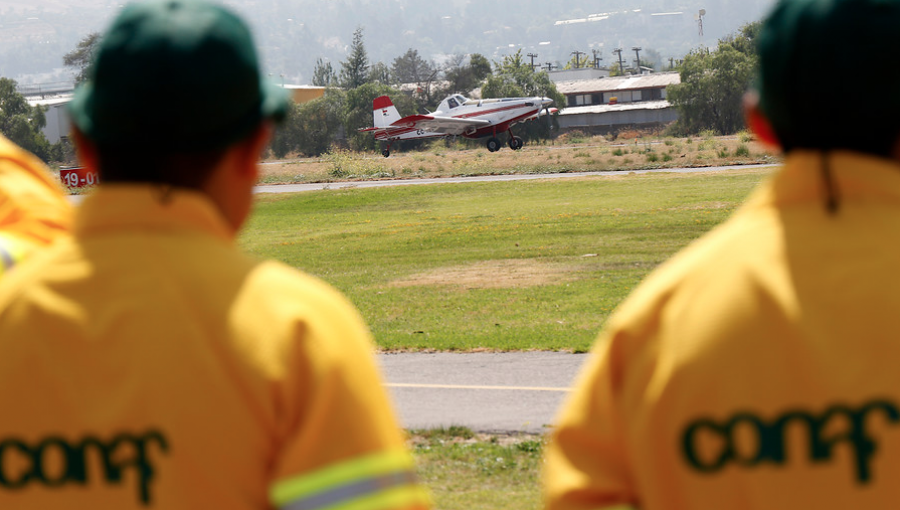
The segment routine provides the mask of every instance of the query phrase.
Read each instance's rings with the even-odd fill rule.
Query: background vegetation
[[[41,131],[46,125],[45,109],[30,106],[24,97],[16,91],[17,85],[15,81],[7,78],[0,78],[0,132],[16,144],[34,154],[46,162],[63,160],[67,153],[64,144],[50,144]]]
[[[687,135],[709,130],[719,134],[732,134],[744,128],[742,100],[744,93],[751,87],[751,83],[757,72],[758,62],[755,45],[755,40],[761,27],[761,22],[753,22],[742,27],[739,31],[722,39],[715,50],[697,49],[688,54],[678,68],[681,83],[667,87],[668,99],[678,111],[680,117],[672,130],[673,134]]]

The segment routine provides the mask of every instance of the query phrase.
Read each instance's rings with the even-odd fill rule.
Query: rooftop
[[[623,103],[567,107],[559,111],[559,116],[587,114],[598,114],[602,113],[615,112],[639,110],[656,110],[670,108],[672,104],[665,100],[660,100],[656,101],[647,101]]]
[[[653,88],[663,88],[669,85],[680,83],[680,76],[678,72],[667,72],[663,73],[656,73],[634,76],[623,76],[586,80],[562,81],[556,83],[557,90],[563,94],[578,94],[602,92],[610,92],[624,90],[633,90]]]

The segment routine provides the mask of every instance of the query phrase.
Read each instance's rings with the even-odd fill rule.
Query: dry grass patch
[[[377,168],[377,172],[348,173],[342,169],[336,169],[333,159],[328,156],[317,158],[299,158],[267,163],[261,167],[261,183],[277,183],[328,182],[365,179],[404,179],[496,174],[530,174],[593,171],[625,171],[653,168],[699,167],[778,162],[778,156],[756,141],[746,137],[672,138],[634,131],[620,133],[617,139],[608,141],[605,137],[565,134],[552,141],[527,144],[523,150],[513,152],[507,148],[491,154],[482,146],[476,148],[460,143],[435,141],[431,149],[418,151],[396,149],[389,159],[377,153],[346,153],[347,162],[358,166]]]
[[[579,269],[573,265],[551,262],[546,262],[536,259],[507,259],[505,260],[489,260],[461,266],[442,267],[392,281],[389,287],[444,286],[457,286],[469,289],[483,289],[522,288],[557,284],[577,279],[574,274]]]

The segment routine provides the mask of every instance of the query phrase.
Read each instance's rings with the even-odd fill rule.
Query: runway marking
[[[448,389],[467,389],[490,390],[534,391],[563,392],[568,392],[572,390],[571,388],[555,387],[539,387],[517,386],[498,386],[476,385],[437,384],[403,383],[387,383],[386,387],[409,388]]]

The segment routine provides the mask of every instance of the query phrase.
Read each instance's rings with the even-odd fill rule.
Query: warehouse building
[[[557,90],[567,97],[567,103],[560,111],[558,120],[561,131],[580,130],[588,132],[603,133],[630,127],[658,127],[678,119],[677,112],[668,101],[666,89],[670,85],[681,83],[678,72],[668,72],[631,76],[611,77],[587,80],[556,81]]]

